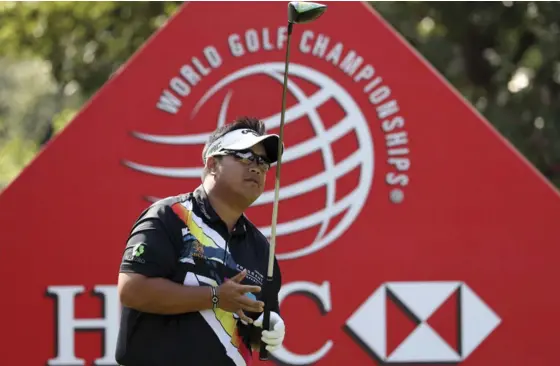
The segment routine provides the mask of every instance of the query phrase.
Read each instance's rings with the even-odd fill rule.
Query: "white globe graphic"
[[[322,172],[288,185],[280,185],[280,209],[282,200],[298,197],[319,188],[325,187],[326,195],[323,209],[307,215],[285,222],[278,222],[276,232],[278,237],[318,227],[318,231],[313,241],[308,243],[300,243],[299,249],[289,252],[276,254],[279,260],[293,259],[308,255],[324,248],[341,236],[351,225],[365,204],[371,187],[374,171],[374,155],[373,142],[367,121],[357,104],[348,92],[328,76],[312,68],[303,65],[290,63],[289,74],[303,79],[317,86],[319,90],[308,97],[293,80],[288,80],[288,92],[299,102],[285,111],[285,128],[306,116],[311,123],[315,136],[295,145],[291,145],[285,141],[286,146],[282,159],[282,164],[295,161],[309,154],[320,151],[324,167]],[[238,80],[256,75],[267,75],[282,84],[285,64],[280,62],[257,64],[243,68],[225,77],[205,93],[194,109],[193,116],[213,96],[225,87]],[[179,178],[199,178],[203,166],[182,168],[155,167],[127,161],[126,165],[135,170],[154,175]],[[204,144],[209,134],[165,136],[135,133],[135,137],[154,143],[180,145]],[[333,154],[332,143],[353,131],[358,141],[358,148],[344,159],[335,164]],[[327,129],[317,110],[332,97],[345,112],[345,117]],[[340,199],[336,200],[337,180],[359,167],[360,171],[358,183],[350,192]],[[221,125],[225,124],[228,106],[232,95],[229,91],[222,104],[217,123]],[[272,205],[274,198],[274,189],[265,192],[253,205]],[[280,126],[280,110],[277,114],[263,118],[268,130],[276,128]],[[331,219],[345,211],[340,221],[329,231],[327,231]],[[271,227],[259,227],[265,236],[270,237]],[[281,245],[276,250],[281,253]]]

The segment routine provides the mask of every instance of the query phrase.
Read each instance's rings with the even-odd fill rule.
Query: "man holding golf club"
[[[275,255],[280,175],[289,63],[289,51],[293,24],[308,23],[320,17],[327,8],[324,4],[291,1],[288,5],[288,32],[279,135],[266,135],[264,124],[256,119],[244,118],[217,129],[210,137],[203,151],[203,183],[194,192],[161,200],[144,211],[133,226],[122,260],[118,282],[118,290],[123,309],[115,359],[123,366],[245,365],[249,363],[252,349],[260,345],[259,359],[268,360],[268,352],[279,348],[285,338],[285,324],[279,313],[278,293],[281,285],[281,274]],[[271,164],[277,162],[270,243],[242,213],[263,193],[266,174]]]
[[[283,150],[279,136],[265,134],[264,124],[257,119],[241,118],[230,124],[217,129],[210,137],[203,151],[204,168],[201,185],[193,192],[160,200],[144,211],[135,223],[129,237],[122,261],[118,282],[118,289],[123,310],[117,348],[116,359],[123,366],[226,365],[245,365],[250,357],[249,349],[258,347],[261,341],[267,352],[279,348],[285,336],[285,325],[279,314],[278,298],[281,282],[281,273],[274,257],[274,275],[272,281],[267,281],[267,268],[270,250],[268,241],[243,213],[263,192],[266,173]],[[261,331],[263,320],[264,300],[269,311],[270,330]]]

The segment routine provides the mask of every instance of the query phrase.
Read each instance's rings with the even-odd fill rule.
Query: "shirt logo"
[[[145,246],[145,245],[141,243],[134,246],[132,256],[137,258],[143,255]]]
[[[145,244],[141,243],[139,243],[132,247],[132,252],[128,255],[126,259],[130,261],[144,264],[145,262],[145,258],[144,260],[143,255],[145,251]]]

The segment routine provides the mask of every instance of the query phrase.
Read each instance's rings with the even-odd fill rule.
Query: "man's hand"
[[[272,328],[271,332],[270,330],[262,330],[261,340],[267,344],[266,349],[267,351],[271,352],[279,348],[284,340],[285,334],[285,326],[284,322],[280,316],[275,312],[270,312],[270,324]],[[262,328],[263,318],[264,320],[264,312],[253,324],[254,326]]]
[[[247,292],[256,293],[261,291],[260,286],[255,286],[241,285],[240,282],[246,277],[246,269],[218,287],[217,292],[219,300],[218,307],[224,310],[232,313],[243,314],[242,320],[249,319],[244,316],[243,311],[254,312],[264,312],[264,303],[261,301],[255,301],[246,296]]]
[[[249,317],[245,314],[243,310],[239,310],[235,313],[234,318],[236,317],[239,318],[244,325],[252,324],[253,323],[253,319]]]

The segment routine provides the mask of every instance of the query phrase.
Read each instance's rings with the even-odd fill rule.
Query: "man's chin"
[[[248,207],[254,203],[261,195],[263,192],[261,188],[257,184],[253,183],[247,183],[249,184],[244,184],[240,186],[234,187],[230,187],[231,198],[235,197],[234,201],[237,201],[238,204]]]
[[[261,196],[262,192],[261,190],[255,187],[253,190],[247,190],[244,195],[244,197],[247,202],[249,206],[251,205]]]
[[[259,192],[260,193],[251,194],[247,194],[245,197],[248,203],[248,205],[251,205],[260,197],[261,193]]]

